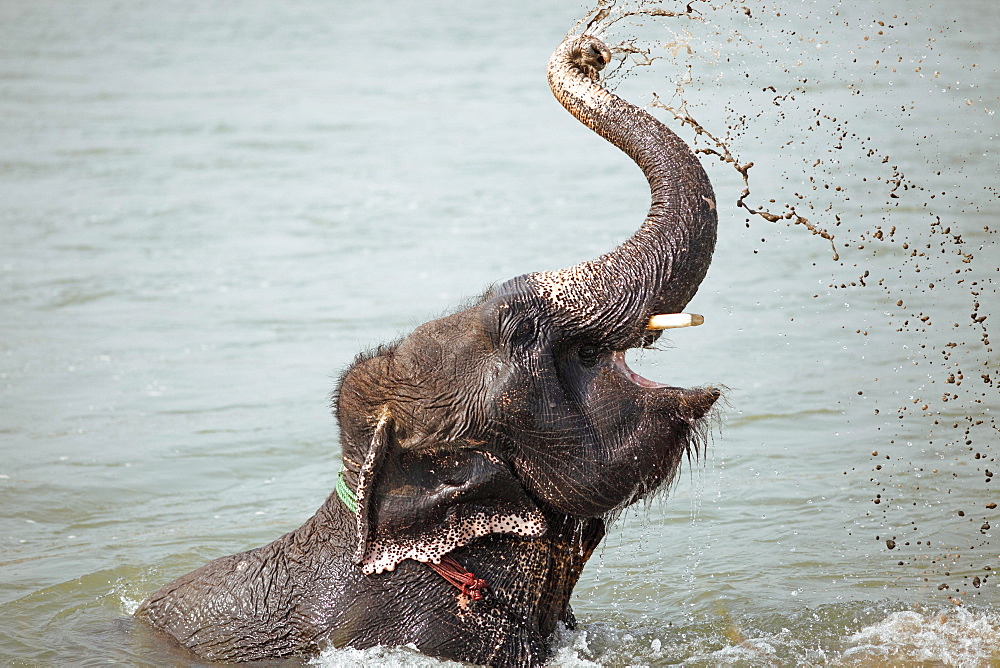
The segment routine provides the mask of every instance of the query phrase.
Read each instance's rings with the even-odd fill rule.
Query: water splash
[[[310,661],[308,665],[321,666],[325,668],[365,668],[375,665],[384,666],[388,668],[446,668],[466,665],[451,661],[432,658],[418,652],[413,645],[402,647],[386,647],[378,646],[364,650],[350,649],[328,649]]]
[[[667,2],[601,0],[578,25],[616,44],[621,62],[609,72],[612,84],[623,88],[637,69],[664,67],[666,83],[650,97],[650,105],[679,119],[720,189],[720,221],[739,216],[761,239],[752,254],[768,259],[768,248],[799,228],[824,239],[831,254],[807,258],[790,277],[811,293],[817,307],[842,320],[843,346],[861,362],[852,398],[829,397],[848,422],[873,424],[858,440],[876,446],[842,474],[852,486],[870,488],[869,507],[845,533],[859,532],[880,545],[888,573],[957,602],[983,593],[990,576],[990,529],[997,522],[990,486],[998,465],[992,445],[998,441],[1000,400],[995,369],[1000,363],[992,338],[991,317],[997,309],[996,183],[969,176],[1000,171],[990,140],[996,136],[989,85],[995,70],[983,45],[963,35],[963,26],[977,20],[987,4],[942,8],[864,4],[847,6],[816,1],[795,3],[754,0]],[[864,373],[864,360],[895,357],[898,377]],[[722,95],[736,79],[746,94],[729,100]],[[755,54],[753,71],[740,67],[747,53]],[[962,163],[949,159],[959,145],[965,149]],[[964,491],[961,502],[951,494],[958,486]]]
[[[1000,616],[994,612],[974,612],[960,608],[933,612],[900,611],[892,613],[882,621],[859,630],[848,638],[850,647],[841,654],[844,662],[853,665],[868,665],[872,662],[939,663],[950,666],[979,666],[1000,659]]]

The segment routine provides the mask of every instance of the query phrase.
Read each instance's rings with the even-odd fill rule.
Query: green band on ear
[[[348,486],[344,478],[343,468],[338,474],[338,476],[335,490],[339,498],[352,513],[358,514],[358,506],[356,494]]]

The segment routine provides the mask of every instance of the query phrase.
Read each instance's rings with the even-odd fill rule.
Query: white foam
[[[843,653],[844,659],[861,660],[882,660],[942,663],[951,666],[979,666],[1000,659],[1000,614],[993,612],[974,612],[957,607],[952,609],[927,614],[911,611],[894,612],[882,621],[862,629],[848,638],[852,646]]]
[[[382,666],[386,668],[444,668],[457,667],[467,665],[446,660],[437,659],[420,654],[412,644],[404,647],[388,647],[378,646],[362,650],[346,648],[342,649],[327,649],[311,660],[308,664],[328,668],[368,668],[372,666]]]
[[[588,631],[584,628],[572,631],[561,627],[557,632],[557,650],[547,665],[551,667],[566,668],[599,668],[599,664],[586,657],[594,655],[588,643]]]
[[[123,595],[120,595],[120,602],[122,611],[127,615],[132,616],[138,610],[141,600],[133,599]]]
[[[660,665],[666,663],[692,663],[722,666],[834,665],[849,666],[932,664],[961,668],[990,665],[1000,659],[1000,612],[954,608],[935,611],[899,611],[889,613],[880,621],[834,639],[810,639],[788,629],[735,640],[717,632],[693,633],[688,629],[647,626],[623,628],[604,622],[585,623],[575,630],[560,629],[557,633],[554,654],[545,665],[549,668],[596,668],[606,665]],[[423,656],[413,646],[388,648],[327,650],[310,663],[331,668],[358,668],[375,665],[397,668],[435,668],[465,665]]]

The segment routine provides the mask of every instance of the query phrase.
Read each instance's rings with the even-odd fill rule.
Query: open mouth
[[[668,314],[659,314],[651,316],[646,326],[647,330],[661,330],[702,325],[705,319],[700,314],[680,313],[670,313]],[[627,378],[636,385],[649,389],[666,388],[671,386],[653,381],[644,377],[630,369],[626,363],[624,351],[615,351],[611,356],[614,366]]]
[[[621,351],[616,351],[610,356],[615,367],[627,378],[636,385],[646,388],[652,389],[670,387],[669,385],[656,382],[646,378],[630,369],[627,364],[625,358],[625,353]]]

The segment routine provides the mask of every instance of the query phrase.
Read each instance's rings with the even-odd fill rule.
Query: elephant
[[[692,150],[662,122],[601,86],[599,73],[613,58],[609,47],[592,35],[568,37],[551,56],[547,76],[555,97],[581,122],[630,156],[646,175],[652,194],[648,215],[634,236],[600,257],[565,269],[531,272],[494,285],[471,304],[417,327],[406,337],[358,355],[341,376],[333,399],[344,463],[331,496],[304,525],[265,546],[215,560],[171,582],[145,600],[135,613],[140,620],[207,660],[234,662],[314,655],[325,648],[412,645],[428,655],[482,665],[537,666],[550,655],[557,626],[575,626],[569,599],[588,559],[622,509],[669,486],[683,461],[699,457],[721,391],[715,387],[685,389],[650,381],[627,367],[625,351],[652,345],[670,324],[698,324],[698,317],[681,314],[707,273],[716,242],[717,214],[712,184]]]

